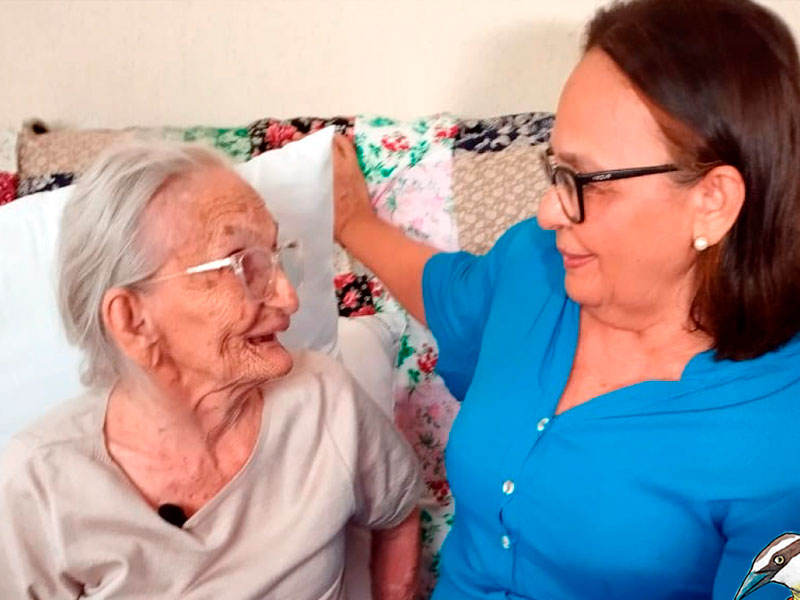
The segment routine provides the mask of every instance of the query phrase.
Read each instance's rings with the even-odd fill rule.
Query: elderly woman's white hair
[[[111,288],[130,286],[152,275],[165,260],[164,249],[153,239],[148,239],[145,212],[150,201],[162,186],[170,180],[203,168],[228,166],[226,159],[214,150],[203,146],[152,141],[129,141],[116,146],[105,153],[81,176],[63,211],[58,248],[58,304],[68,340],[83,350],[85,354],[81,377],[84,384],[91,387],[107,386],[126,374],[130,374],[130,364],[120,352],[106,330],[101,313],[104,293]]]

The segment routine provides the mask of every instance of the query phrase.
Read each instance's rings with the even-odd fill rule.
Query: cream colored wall
[[[559,89],[577,56],[581,26],[602,0],[246,0],[230,1],[172,0],[0,0],[0,126],[15,126],[33,116],[87,126],[183,124],[240,124],[261,116],[329,115],[375,112],[402,117],[447,110],[465,116],[554,109]],[[773,0],[766,3],[784,16],[796,32],[800,31],[800,0]]]

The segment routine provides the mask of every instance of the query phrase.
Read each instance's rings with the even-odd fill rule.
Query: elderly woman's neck
[[[211,450],[227,435],[241,428],[250,431],[260,427],[261,411],[263,402],[261,392],[258,387],[188,390],[180,386],[160,386],[143,382],[125,381],[116,386],[109,400],[106,428],[107,435],[122,437],[134,434],[142,440],[143,444],[156,442],[162,451],[173,445],[184,446],[188,443],[201,445]]]

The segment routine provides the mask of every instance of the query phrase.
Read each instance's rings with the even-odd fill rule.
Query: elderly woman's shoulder
[[[60,456],[65,458],[77,451],[81,453],[91,453],[98,440],[102,441],[103,422],[105,411],[106,391],[87,391],[75,398],[59,403],[20,431],[14,434],[4,448],[0,448],[0,473],[4,478],[22,470],[29,470],[34,462]]]
[[[348,431],[358,421],[384,418],[382,414],[348,371],[336,358],[314,351],[293,352],[294,363],[291,371],[284,377],[268,382],[263,389],[265,399],[273,424],[278,421],[294,423],[293,428],[302,422],[311,428],[315,427],[314,423],[323,422],[337,432]]]
[[[265,388],[267,393],[280,391],[301,390],[308,392],[316,389],[325,396],[332,394],[353,393],[357,387],[346,368],[335,358],[324,353],[311,350],[297,350],[292,352],[293,364],[291,371],[283,377],[269,382]]]
[[[314,350],[303,349],[292,351],[293,362],[293,366],[289,375],[306,377],[311,375],[342,382],[350,380],[348,372],[341,362],[329,354]]]

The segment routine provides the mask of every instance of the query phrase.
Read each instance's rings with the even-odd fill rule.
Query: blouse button
[[[537,424],[537,431],[541,432],[545,429],[548,424],[550,420],[549,418],[542,418]]]
[[[511,480],[507,480],[503,483],[502,490],[505,495],[509,495],[513,494],[515,487],[515,483]]]
[[[506,550],[510,548],[511,544],[509,536],[505,535],[504,534],[501,538],[501,543],[502,547]]]

